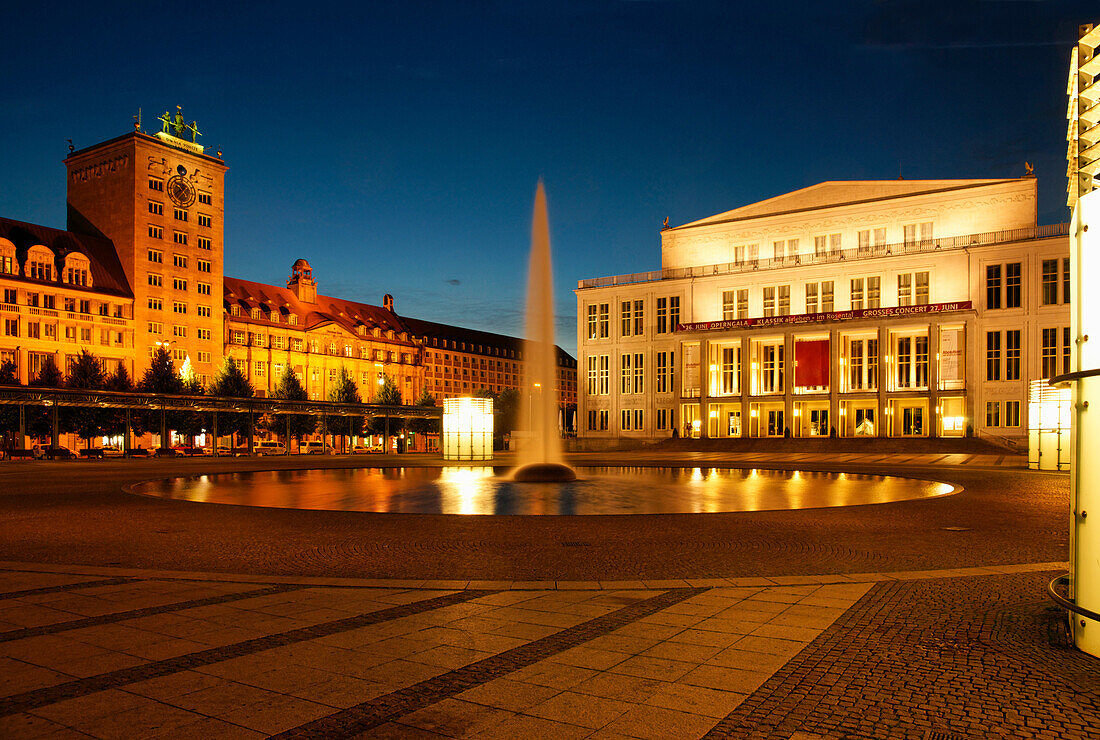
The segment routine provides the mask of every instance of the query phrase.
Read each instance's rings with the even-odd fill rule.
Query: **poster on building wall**
[[[827,338],[821,340],[799,341],[795,342],[795,386],[800,387],[829,387],[829,366],[830,342]]]
[[[941,385],[962,380],[960,372],[961,360],[961,350],[959,338],[960,333],[959,329],[946,329],[941,331],[940,338],[940,357],[939,374]]]
[[[688,391],[697,391],[700,387],[700,348],[699,344],[685,344],[683,347],[684,366],[683,371],[683,388],[686,395],[692,395]]]

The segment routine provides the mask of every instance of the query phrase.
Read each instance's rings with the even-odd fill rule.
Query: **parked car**
[[[73,459],[77,456],[67,448],[62,446],[52,447],[47,446],[38,448],[38,457],[41,459],[55,460],[60,459]]]
[[[286,455],[286,447],[281,443],[275,440],[259,440],[254,443],[254,454],[258,456],[269,455]]]
[[[104,452],[103,448],[85,448],[78,451],[81,458],[90,459],[104,459]]]
[[[104,457],[116,458],[124,456],[124,450],[121,448],[113,446],[108,446],[101,448]]]
[[[299,446],[299,454],[333,454],[333,449],[326,446],[322,441],[302,441]]]
[[[382,453],[384,448],[380,445],[356,445],[351,448],[351,454],[361,454]]]
[[[161,447],[156,449],[153,453],[155,457],[176,457],[177,453],[175,449],[168,447]]]
[[[230,447],[226,445],[218,445],[217,452],[218,456],[233,457],[247,456],[249,454],[247,447]]]
[[[188,457],[193,456],[200,456],[204,454],[204,449],[196,446],[178,446],[173,448],[176,455]]]
[[[150,453],[150,450],[139,446],[131,449],[129,453],[131,457],[143,457],[141,458],[149,457]]]

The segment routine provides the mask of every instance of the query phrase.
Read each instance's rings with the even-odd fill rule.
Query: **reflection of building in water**
[[[827,182],[662,231],[660,271],[580,281],[577,289],[579,434],[593,444],[622,437],[658,439],[678,434],[703,437],[854,436],[920,437],[977,435],[1025,440],[1027,380],[1057,376],[1069,364],[1069,264],[1067,225],[1037,226],[1036,178],[1026,176],[1014,179]]]

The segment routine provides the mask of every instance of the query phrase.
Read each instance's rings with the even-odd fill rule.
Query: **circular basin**
[[[178,500],[266,507],[387,513],[476,515],[587,515],[690,514],[819,508],[884,503],[948,495],[958,490],[948,483],[899,477],[856,474],[728,468],[578,467],[576,481],[556,483],[529,483],[510,480],[509,469],[482,467],[401,468],[400,467],[271,471],[208,475],[144,482],[130,488],[134,493]]]

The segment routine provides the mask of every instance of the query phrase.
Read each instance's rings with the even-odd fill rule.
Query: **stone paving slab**
[[[973,571],[922,572],[873,581],[775,583],[771,578],[738,585],[601,589],[426,590],[335,586],[260,586],[237,581],[155,579],[88,588],[113,608],[91,625],[79,619],[0,643],[0,736],[187,737],[520,737],[631,737],[923,738],[936,728],[965,737],[1087,737],[1100,734],[1100,661],[1067,648],[1057,611],[1049,610],[1041,589],[1053,574],[1048,564],[1032,564],[1013,573]],[[224,600],[199,606],[163,600],[179,593]]]

